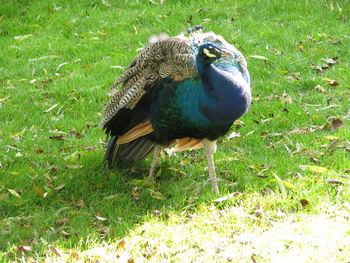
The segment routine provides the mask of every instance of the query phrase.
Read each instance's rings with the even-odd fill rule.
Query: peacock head
[[[197,56],[200,61],[205,65],[209,65],[216,60],[222,57],[228,56],[232,56],[232,54],[230,52],[223,48],[213,43],[206,43],[202,45],[201,45],[198,50],[198,54]]]

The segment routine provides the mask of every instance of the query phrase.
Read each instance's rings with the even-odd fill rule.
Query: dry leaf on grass
[[[336,185],[342,185],[345,183],[340,180],[332,178],[327,178],[326,182],[329,184]]]
[[[305,199],[301,199],[300,202],[300,204],[303,206],[301,207],[306,207],[309,203],[309,201]]]
[[[326,78],[322,78],[322,80],[326,81],[329,85],[335,87],[341,84],[337,81],[332,79]]]
[[[338,63],[338,59],[340,58],[337,57],[332,57],[334,58],[322,59],[325,60],[328,65],[333,65]]]
[[[272,52],[277,55],[282,55],[283,53],[283,52],[277,49],[271,49],[271,53]]]
[[[43,197],[44,197],[44,193],[38,186],[34,186],[34,190],[37,194],[38,196]]]
[[[232,193],[228,195],[221,197],[217,199],[213,200],[213,202],[223,202],[232,198],[232,197],[242,195],[242,193],[240,192],[235,192],[233,193]]]
[[[16,190],[12,189],[7,189],[10,194],[18,198],[20,198],[20,196],[18,192]]]
[[[70,234],[63,230],[59,233],[64,237],[67,238],[71,237],[70,236]]]
[[[120,249],[124,249],[126,244],[125,240],[122,240],[118,243],[117,248]]]
[[[52,135],[54,136],[50,136],[49,139],[56,140],[65,140],[65,137],[62,135]]]
[[[326,65],[316,66],[311,66],[311,68],[319,72],[323,72],[329,69],[334,65],[338,63],[338,57],[333,57],[335,58],[322,59],[327,63]]]
[[[343,127],[344,125],[343,121],[339,119],[335,119],[331,122],[330,126],[333,131],[337,130]]]
[[[94,217],[99,221],[105,221],[108,219],[97,215]]]
[[[84,207],[85,205],[85,204],[84,200],[79,200],[75,205],[78,207]]]
[[[74,258],[75,259],[79,258],[79,256],[78,252],[74,251],[73,250],[70,254],[70,258]]]
[[[53,189],[57,191],[63,189],[65,186],[65,184],[61,184],[59,185]]]
[[[55,104],[49,108],[48,109],[44,111],[44,113],[48,113],[49,112],[58,106],[58,104]]]
[[[29,246],[24,245],[20,245],[17,247],[18,251],[23,252],[27,252],[32,250],[33,249]]]
[[[70,219],[65,217],[65,218],[60,219],[55,222],[56,225],[61,226],[69,222],[70,220]]]
[[[60,257],[62,256],[62,252],[54,247],[53,247],[50,249],[52,253]]]
[[[327,178],[327,184],[338,185],[342,185],[345,184],[341,181],[337,179],[331,178]]]
[[[313,89],[318,92],[323,93],[325,92],[325,88],[324,88],[320,85],[318,85]]]
[[[266,56],[256,55],[253,55],[249,56],[249,58],[253,58],[261,60],[268,61],[268,58],[264,57]]]
[[[112,68],[119,69],[123,69],[126,67],[122,66],[116,65],[114,66],[109,66]]]

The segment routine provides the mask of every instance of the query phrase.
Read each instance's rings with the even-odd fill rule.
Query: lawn
[[[124,0],[78,1],[56,0],[20,1],[11,0],[0,3],[0,262],[297,262],[350,262],[350,82],[350,5],[348,0],[246,0],[226,1]],[[144,179],[148,174],[151,159],[119,170],[107,170],[103,161],[105,136],[99,124],[110,86],[153,34],[177,35],[197,23],[203,25],[207,31],[214,31],[236,46],[246,57],[252,81],[253,103],[249,112],[231,127],[232,139],[225,137],[220,139],[215,157],[221,195],[212,195],[203,150],[181,152],[174,156],[162,155],[155,184],[147,184]]]

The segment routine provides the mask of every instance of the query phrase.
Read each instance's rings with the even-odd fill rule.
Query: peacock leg
[[[157,163],[160,153],[162,149],[162,146],[160,145],[156,145],[153,152],[153,158],[150,170],[149,176],[150,178],[155,176],[156,174]]]
[[[216,176],[215,167],[213,156],[213,155],[216,151],[217,146],[216,144],[216,140],[212,141],[211,141],[207,139],[203,139],[202,141],[206,156],[207,157],[208,165],[209,176],[211,184],[214,194],[219,194],[219,190],[218,188]]]

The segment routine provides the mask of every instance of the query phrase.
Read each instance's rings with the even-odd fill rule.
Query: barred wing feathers
[[[179,36],[177,37],[170,37],[159,39],[148,44],[143,51],[136,56],[129,67],[114,83],[110,92],[111,99],[104,108],[105,116],[101,123],[104,128],[108,123],[118,112],[121,108],[133,109],[141,98],[147,92],[147,88],[151,86],[161,79],[168,77],[176,81],[184,80],[193,76],[196,71],[195,64],[191,62],[193,54],[191,53],[189,40],[184,37]],[[116,87],[123,82],[121,89],[117,90]]]

